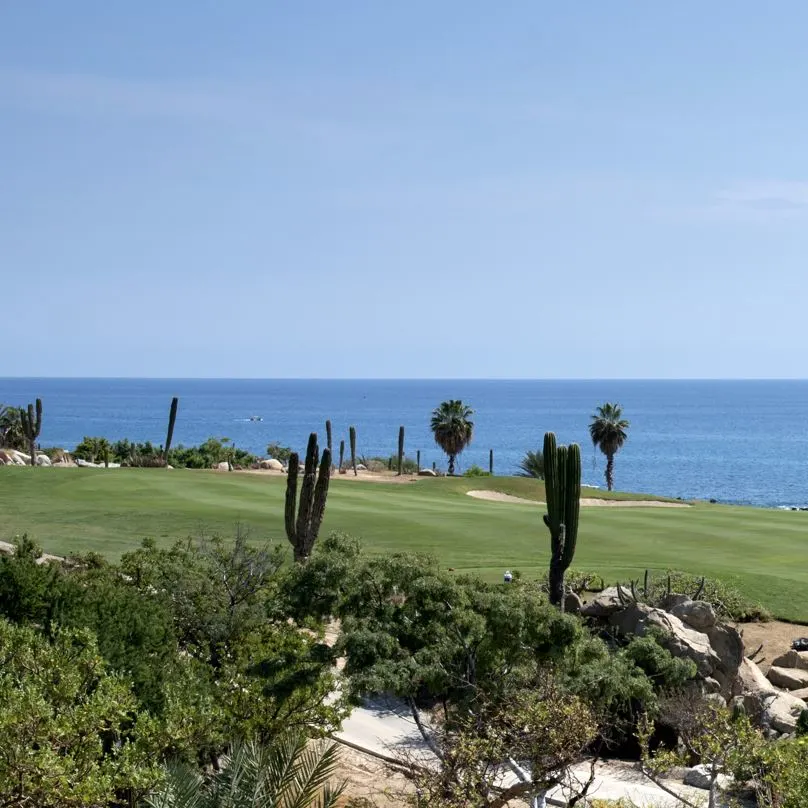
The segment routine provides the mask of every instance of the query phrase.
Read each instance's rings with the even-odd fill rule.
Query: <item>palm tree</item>
[[[520,461],[518,476],[523,477],[534,478],[544,480],[544,459],[542,450],[532,451],[528,450],[525,454],[524,458]]]
[[[436,443],[448,456],[448,472],[450,476],[454,474],[455,459],[472,440],[474,424],[470,419],[474,411],[460,400],[443,401],[433,412],[431,419],[431,427]]]
[[[165,780],[159,789],[148,797],[144,804],[148,808],[276,808],[280,806],[292,808],[335,808],[344,786],[332,787],[329,782],[339,764],[336,745],[312,747],[304,736],[289,735],[266,748],[254,742],[235,744],[229,757],[222,761],[222,766],[206,779],[193,766],[178,764],[167,767]]]
[[[630,426],[630,422],[622,418],[622,410],[620,404],[607,403],[597,408],[595,413],[591,417],[591,423],[589,427],[590,435],[594,446],[598,447],[607,459],[605,474],[608,491],[613,490],[614,476],[613,471],[615,454],[623,445],[627,439],[627,431]]]

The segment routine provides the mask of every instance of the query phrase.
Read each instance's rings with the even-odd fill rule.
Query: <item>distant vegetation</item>
[[[448,458],[448,473],[451,477],[454,473],[456,457],[472,442],[474,425],[471,419],[474,411],[460,400],[450,400],[443,402],[433,411],[430,424],[436,444],[445,452]]]
[[[630,422],[622,418],[622,410],[620,404],[607,403],[596,408],[595,412],[591,417],[589,429],[592,442],[607,458],[605,477],[608,491],[613,490],[614,482],[614,456],[624,444],[628,436],[627,432],[630,426]]]

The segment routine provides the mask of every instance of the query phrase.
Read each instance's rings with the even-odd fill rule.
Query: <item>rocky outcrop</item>
[[[749,693],[768,692],[773,690],[772,684],[763,673],[757,664],[748,658],[744,658],[741,663],[738,670],[738,678],[735,695],[741,695]]]
[[[565,594],[564,603],[564,609],[566,613],[573,614],[580,614],[582,607],[582,602],[580,596],[574,592],[569,592]]]
[[[682,622],[699,631],[706,631],[715,626],[717,621],[714,609],[710,603],[702,601],[692,601],[688,599],[679,603],[671,608],[670,612],[681,619]]]
[[[762,708],[760,720],[763,726],[781,734],[790,734],[795,731],[798,719],[806,707],[806,702],[787,692],[772,692],[761,696]]]
[[[712,767],[708,764],[700,764],[686,770],[683,783],[696,788],[707,790],[711,788],[713,781],[714,773]],[[715,778],[716,785],[722,790],[726,790],[732,784],[732,780],[729,776],[719,773]]]
[[[266,470],[283,471],[285,470],[283,464],[279,460],[272,458],[260,460],[258,463],[259,468]]]
[[[581,614],[588,617],[600,618],[607,617],[625,608],[627,603],[632,602],[632,597],[630,591],[625,587],[620,587],[620,594],[617,586],[605,588],[592,600],[581,608]],[[622,594],[622,601],[619,595]]]
[[[722,662],[712,647],[707,635],[686,626],[679,618],[672,614],[641,603],[633,603],[610,616],[609,623],[622,634],[629,635],[644,636],[651,627],[659,629],[662,637],[661,643],[673,656],[693,660],[699,673],[702,678],[710,677]]]
[[[808,671],[808,652],[802,651],[790,650],[783,654],[773,659],[771,664],[774,667],[794,669],[799,669]]]
[[[780,688],[791,691],[802,689],[808,687],[808,670],[772,666],[768,672],[767,677],[772,684]]]

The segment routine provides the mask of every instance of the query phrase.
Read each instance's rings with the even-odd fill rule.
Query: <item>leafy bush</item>
[[[290,457],[292,453],[292,449],[290,447],[282,446],[275,442],[273,442],[267,445],[266,452],[268,456],[281,462],[282,464],[287,465]]]
[[[393,470],[397,471],[398,467],[398,455],[391,455],[387,457],[377,456],[368,457],[364,456],[357,458],[357,462],[363,464],[368,471],[375,472],[380,472]],[[414,460],[405,456],[403,460],[402,469],[404,474],[415,474],[418,470],[417,462]]]
[[[472,478],[483,477],[487,477],[491,476],[489,472],[486,471],[477,465],[473,465],[464,472],[462,476]]]

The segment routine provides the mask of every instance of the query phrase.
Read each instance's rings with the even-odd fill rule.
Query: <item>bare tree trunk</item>
[[[613,491],[614,477],[613,473],[614,465],[614,454],[607,454],[607,461],[605,473],[605,476],[607,484],[607,491]]]

